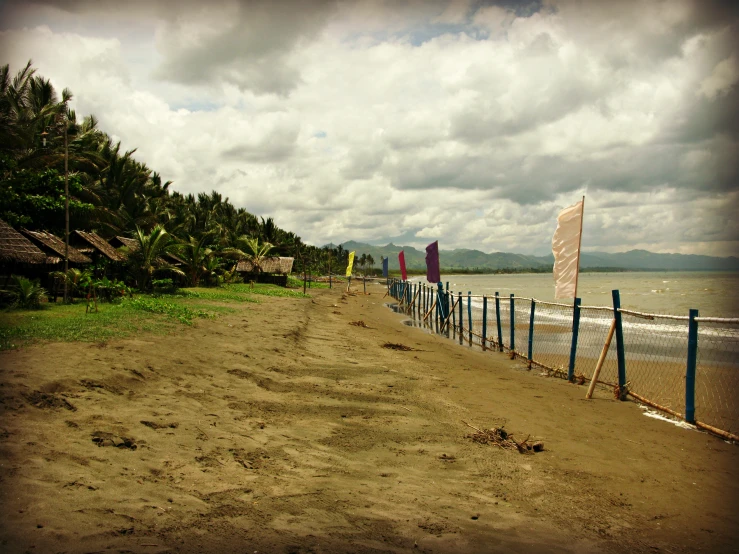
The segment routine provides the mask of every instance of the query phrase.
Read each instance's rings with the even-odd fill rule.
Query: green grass
[[[211,318],[216,316],[211,307],[188,306],[183,304],[183,299],[155,298],[148,296],[138,296],[133,299],[124,299],[118,304],[99,304],[97,313],[85,313],[86,303],[45,305],[39,310],[11,310],[0,313],[0,350],[8,350],[39,341],[54,341],[69,342],[73,341],[100,342],[141,333],[163,333],[173,329],[180,325],[192,325],[194,318]]]
[[[233,292],[224,287],[225,288],[215,288],[211,289],[207,288],[193,288],[183,289],[182,294],[185,298],[192,298],[215,301],[228,302],[257,302],[259,301],[248,294]]]
[[[161,333],[173,328],[176,324],[170,322],[161,316],[137,310],[124,301],[120,304],[100,304],[98,313],[85,314],[85,304],[63,305],[56,305],[38,310],[17,310],[0,313],[0,350],[12,349],[37,341],[60,341],[65,342],[76,341],[99,342],[143,332]]]
[[[230,284],[223,287],[226,290],[232,292],[258,295],[274,297],[305,298],[310,298],[308,294],[303,294],[301,289],[300,291],[269,284],[257,284],[252,285],[248,284]]]
[[[187,325],[191,325],[194,318],[211,318],[216,316],[204,310],[194,309],[182,304],[180,299],[176,298],[140,296],[136,298],[127,300],[127,304],[130,305],[133,309],[163,315]]]
[[[288,276],[287,285],[290,288],[303,288],[303,282],[302,278],[295,278],[297,277]],[[306,285],[306,290],[315,289],[329,289],[329,283],[316,282],[312,282]]]
[[[162,334],[183,325],[192,325],[195,320],[201,318],[214,318],[219,314],[236,312],[229,304],[245,302],[259,303],[259,296],[274,297],[309,298],[300,291],[264,284],[234,284],[216,288],[201,288],[183,289],[180,293],[172,295],[137,295],[134,299],[126,298],[116,304],[98,304],[98,313],[85,313],[86,304],[82,301],[72,305],[56,304],[42,304],[42,310],[8,310],[0,313],[0,350],[14,349],[37,341],[70,341],[99,342],[144,333]]]

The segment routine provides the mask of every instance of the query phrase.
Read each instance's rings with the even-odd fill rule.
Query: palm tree
[[[251,262],[256,272],[259,273],[262,271],[262,265],[269,252],[274,249],[274,245],[268,242],[264,242],[260,243],[258,238],[253,237],[241,236],[236,241],[238,247],[227,248],[222,251],[222,254],[228,257],[241,259],[245,259]]]
[[[218,272],[222,267],[222,260],[216,256],[212,251],[205,259],[203,265],[204,270],[203,275],[208,285],[217,285],[218,283],[217,278]],[[233,276],[230,274],[229,278]]]
[[[178,246],[178,253],[185,263],[185,269],[191,286],[198,287],[201,276],[206,272],[205,262],[211,255],[213,251],[207,246],[211,239],[210,234],[204,234],[198,239],[190,235],[188,242]]]
[[[129,250],[129,259],[137,276],[138,289],[147,290],[151,287],[151,281],[155,272],[162,271],[167,271],[184,276],[184,272],[161,259],[162,255],[169,253],[175,249],[176,245],[173,239],[161,225],[156,225],[149,234],[145,233],[141,228],[137,226],[135,235],[136,247]]]

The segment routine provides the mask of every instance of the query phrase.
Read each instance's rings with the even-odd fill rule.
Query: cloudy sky
[[[218,190],[236,205],[264,217],[318,245],[352,239],[422,246],[438,238],[441,249],[461,248],[541,254],[549,252],[558,211],[586,195],[583,249],[617,252],[642,247],[653,251],[739,255],[739,3],[728,1],[481,1],[178,1],[58,0],[0,2],[0,59],[15,72],[29,60],[59,88],[72,88],[77,114],[96,114],[103,128],[184,193]]]

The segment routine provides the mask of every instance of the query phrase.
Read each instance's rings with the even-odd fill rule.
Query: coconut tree
[[[203,265],[203,276],[205,279],[207,285],[218,285],[218,271],[222,269],[222,262],[220,258],[216,256],[214,252],[211,252],[205,259]]]
[[[185,263],[184,268],[191,286],[198,287],[201,278],[206,271],[206,262],[213,252],[208,246],[211,240],[210,233],[202,235],[199,239],[190,235],[188,242],[178,246],[178,254]]]
[[[156,225],[147,235],[138,225],[134,237],[136,242],[134,248],[123,247],[128,250],[129,260],[136,275],[137,287],[142,290],[148,290],[151,286],[152,278],[155,272],[169,272],[179,275],[186,276],[183,271],[164,261],[161,256],[174,252],[176,244],[172,236],[160,225]]]
[[[237,247],[227,248],[222,251],[222,254],[228,257],[249,260],[252,264],[256,273],[261,273],[263,269],[262,266],[267,255],[275,246],[268,242],[259,242],[259,238],[243,236],[236,239]]]

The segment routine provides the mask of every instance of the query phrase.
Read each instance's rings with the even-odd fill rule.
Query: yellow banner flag
[[[347,270],[346,271],[346,277],[350,277],[352,273],[354,259],[355,255],[355,251],[353,251],[349,253]]]

